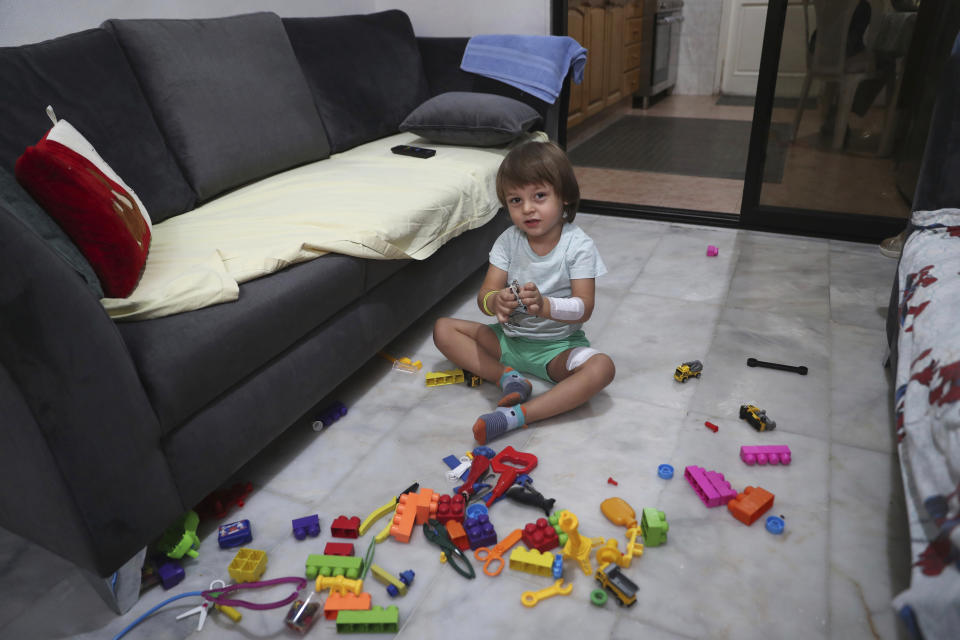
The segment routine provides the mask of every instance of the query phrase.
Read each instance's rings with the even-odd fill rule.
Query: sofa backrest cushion
[[[329,148],[319,115],[279,17],[274,13],[263,12],[213,19],[153,19],[109,20],[103,25],[114,32],[123,47],[155,113],[158,124],[200,200],[205,201],[229,189],[303,163],[328,157]]]
[[[0,144],[0,165],[12,175],[15,162],[29,145],[33,145],[50,129],[51,123],[45,112],[46,105],[52,105],[58,117],[67,119],[94,145],[107,163],[121,175],[140,196],[155,222],[194,208],[195,196],[166,144],[137,81],[119,45],[109,33],[94,28],[37,44],[0,48]]]
[[[344,151],[363,143],[398,132],[399,125],[410,112],[429,97],[428,86],[415,36],[408,16],[398,9],[373,14],[314,18],[284,18],[284,24],[322,117],[333,153]]]

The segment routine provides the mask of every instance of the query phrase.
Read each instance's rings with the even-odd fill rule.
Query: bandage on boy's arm
[[[564,322],[586,322],[592,314],[594,304],[595,288],[595,280],[591,278],[571,280],[571,296],[566,298],[550,297],[544,296],[545,317]]]

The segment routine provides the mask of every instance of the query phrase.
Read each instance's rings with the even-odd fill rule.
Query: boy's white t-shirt
[[[606,273],[606,268],[591,238],[581,229],[573,223],[564,223],[560,240],[555,248],[545,256],[539,256],[531,249],[525,234],[515,226],[508,228],[496,240],[489,254],[490,264],[506,271],[508,285],[517,279],[521,287],[528,282],[536,284],[543,296],[567,298],[572,294],[570,283],[571,279],[595,278]],[[583,323],[566,323],[546,318],[541,318],[517,312],[502,327],[506,336],[545,340],[554,340],[567,337],[581,328]]]

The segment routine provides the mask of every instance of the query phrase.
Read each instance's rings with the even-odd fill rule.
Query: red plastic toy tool
[[[511,446],[507,446],[496,455],[490,463],[492,470],[500,475],[497,483],[486,502],[486,506],[491,506],[506,490],[512,486],[519,475],[528,473],[536,467],[538,462],[537,457],[532,454],[517,451]],[[509,465],[517,465],[516,467]]]
[[[474,456],[466,482],[458,489],[458,493],[464,493],[468,496],[472,495],[475,490],[474,485],[486,474],[490,467],[490,461],[486,456],[480,455]]]

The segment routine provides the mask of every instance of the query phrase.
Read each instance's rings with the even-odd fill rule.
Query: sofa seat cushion
[[[106,298],[102,302],[112,317],[126,320],[155,318],[237,299],[238,284],[332,252],[380,260],[426,259],[451,238],[489,222],[499,208],[495,185],[496,171],[509,148],[440,147],[434,157],[426,160],[391,154],[391,147],[416,141],[416,135],[405,133],[371,142],[321,161],[295,168],[236,190],[183,215],[168,220],[153,228],[152,247],[141,282],[127,299]],[[544,140],[543,133],[529,135]]]
[[[0,86],[4,87],[0,106],[0,166],[12,173],[16,161],[28,146],[36,143],[51,127],[44,109],[50,104],[59,117],[69,120],[89,141],[106,161],[140,196],[155,223],[194,207],[195,195],[178,167],[159,130],[150,108],[122,50],[111,34],[98,28],[31,45],[0,48]]]
[[[324,158],[330,153],[322,124],[280,18],[274,13],[258,13],[213,19],[155,19],[109,20],[104,24],[116,34],[156,114],[159,125],[201,202],[226,190],[305,162]]]
[[[257,371],[339,310],[362,294],[364,283],[364,260],[347,256],[330,254],[313,261],[295,266],[266,278],[243,284],[236,303],[215,306],[144,322],[122,323],[118,325],[165,433],[185,420],[212,400]],[[328,367],[331,363],[317,362],[317,368]]]
[[[316,18],[285,18],[283,22],[323,120],[332,151],[336,153],[375,139],[398,132],[399,125],[410,112],[430,96],[417,42],[408,16],[398,9],[373,14]]]

